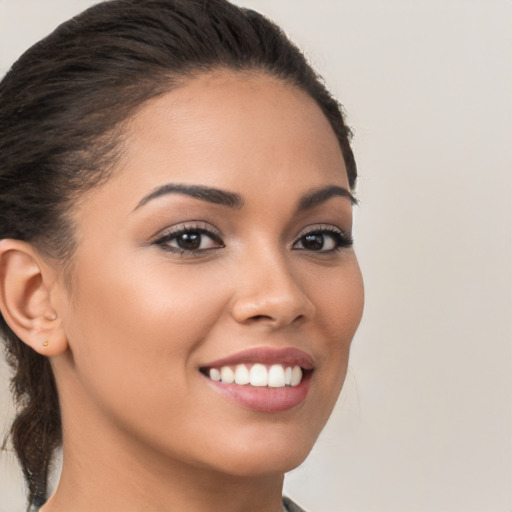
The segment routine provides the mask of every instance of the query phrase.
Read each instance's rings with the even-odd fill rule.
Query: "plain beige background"
[[[512,7],[511,0],[238,0],[275,18],[306,52],[345,107],[356,134],[355,149],[361,176],[357,193],[361,201],[356,217],[356,245],[366,282],[367,301],[365,317],[353,345],[351,370],[342,396],[332,418],[307,462],[288,476],[285,490],[310,512],[512,512]],[[0,0],[0,74],[4,73],[19,54],[63,20],[94,2],[87,0]],[[12,456],[0,454],[0,512],[23,511],[22,483]],[[0,366],[0,411],[10,410],[6,368]],[[5,413],[1,413],[0,432],[7,429]]]

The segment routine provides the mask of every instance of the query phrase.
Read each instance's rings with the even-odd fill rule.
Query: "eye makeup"
[[[192,221],[175,226],[154,240],[151,245],[160,246],[163,250],[182,255],[193,255],[217,249],[223,249],[225,245],[220,231],[206,222]],[[353,245],[353,240],[351,235],[332,225],[319,225],[308,227],[301,232],[298,238],[292,245],[292,250],[300,250],[317,253],[333,253]]]
[[[297,241],[293,245],[293,249],[311,251],[325,253],[334,252],[353,246],[353,239],[351,235],[336,227],[331,225],[322,225],[317,227],[313,226],[309,227],[302,233]]]
[[[160,247],[164,250],[182,255],[199,253],[216,249],[224,248],[224,244],[219,231],[206,222],[190,221],[175,226],[156,239],[152,244]]]

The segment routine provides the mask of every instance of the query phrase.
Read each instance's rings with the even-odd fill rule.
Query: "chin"
[[[254,477],[279,474],[284,474],[294,469],[304,462],[309,453],[309,449],[305,451],[286,454],[267,453],[260,456],[255,456],[250,460],[233,460],[230,464],[226,464],[220,471],[238,477]]]
[[[222,461],[221,471],[235,476],[246,477],[253,477],[274,474],[283,474],[294,469],[304,462],[311,450],[317,437],[304,436],[298,437],[292,434],[282,437],[262,434],[262,437],[252,438],[245,442],[238,440],[226,447],[222,454],[216,456],[216,462]]]

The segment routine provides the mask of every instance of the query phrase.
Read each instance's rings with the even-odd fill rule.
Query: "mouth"
[[[309,355],[302,351],[292,348],[276,350],[272,349],[258,348],[236,354],[216,361],[200,367],[200,371],[214,389],[232,401],[252,410],[263,412],[279,412],[295,407],[304,401],[310,386],[311,376],[314,371],[313,360]]]
[[[274,388],[295,387],[300,384],[306,372],[312,372],[297,365],[291,366],[280,364],[276,364],[268,365],[260,363],[241,363],[234,366],[226,365],[218,367],[204,367],[199,370],[210,379],[217,382],[228,384],[235,384],[241,386],[264,387]]]

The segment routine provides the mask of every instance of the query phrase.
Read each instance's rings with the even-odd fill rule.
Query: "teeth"
[[[218,369],[214,368],[213,368],[209,370],[209,376],[212,380],[217,381],[221,381],[221,373]]]
[[[222,382],[227,383],[233,383],[235,380],[235,376],[233,371],[230,367],[226,366],[222,367],[220,372],[221,374],[221,378]]]
[[[296,386],[301,382],[302,376],[302,371],[300,367],[299,366],[295,366],[292,371],[291,382],[291,386]]]
[[[278,364],[271,365],[269,368],[262,364],[257,363],[252,365],[250,369],[244,364],[237,365],[234,369],[228,365],[220,368],[213,368],[209,369],[208,374],[212,380],[225,383],[235,383],[238,385],[250,385],[256,387],[264,387],[281,388],[287,386],[297,386],[301,382],[303,375],[302,369],[298,366],[291,367]]]
[[[268,385],[268,374],[267,370],[265,366],[261,364],[256,364],[251,367],[250,373],[250,382],[251,386],[263,387]]]
[[[246,366],[241,364],[236,367],[235,374],[235,383],[240,385],[244,385],[249,383],[250,381],[250,375],[248,370]]]
[[[285,386],[285,371],[282,366],[283,365],[275,365],[271,366],[268,372],[268,386],[277,388]]]

